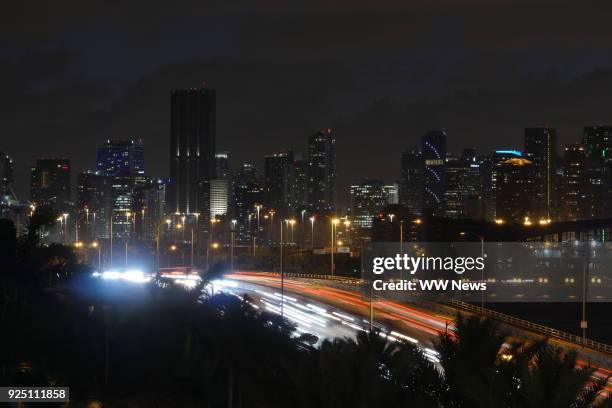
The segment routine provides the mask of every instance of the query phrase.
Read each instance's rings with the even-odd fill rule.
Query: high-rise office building
[[[568,221],[572,221],[590,218],[589,203],[589,197],[590,187],[587,183],[588,163],[586,157],[586,150],[582,144],[572,144],[564,147],[564,154],[563,161],[564,167],[563,182],[562,219]]]
[[[0,202],[5,203],[16,200],[13,190],[14,174],[14,165],[13,161],[9,155],[4,152],[0,152]]]
[[[211,179],[210,182],[210,215],[211,219],[215,218],[218,216],[223,216],[228,214],[229,181],[228,179]]]
[[[295,159],[289,164],[288,177],[289,181],[288,202],[288,206],[291,213],[296,214],[300,211],[306,209],[308,205],[307,196],[308,198],[308,163],[302,160],[293,158]]]
[[[582,144],[584,147],[586,162],[585,182],[588,189],[587,199],[588,199],[587,210],[585,216],[588,218],[603,218],[612,216],[612,127],[608,126],[591,126],[584,128]]]
[[[170,158],[170,182],[168,186],[168,208],[169,212],[190,213],[207,213],[211,210],[209,201],[199,195],[206,195],[206,189],[201,188],[201,182],[210,180],[215,177],[216,97],[215,90],[201,88],[199,89],[176,90],[171,93]]]
[[[422,156],[418,150],[414,148],[408,148],[401,156],[401,171],[399,195],[399,203],[405,206],[412,214],[421,214],[423,205],[424,179],[424,168]]]
[[[582,143],[584,147],[586,158],[590,161],[599,162],[612,163],[612,126],[589,126],[584,127]]]
[[[130,176],[118,176],[109,178],[109,220],[112,220],[112,227],[108,221],[107,231],[112,232],[113,237],[122,237],[124,238],[136,236],[136,217],[140,207],[140,200],[139,189],[143,188],[149,181],[146,177],[129,175]]]
[[[481,199],[480,190],[481,185],[479,164],[475,161],[475,157],[467,157],[463,155],[461,160],[446,161],[445,178],[446,185],[444,189],[444,216],[451,218],[483,218],[478,216],[478,203]]]
[[[432,211],[434,216],[442,216],[444,212],[444,189],[446,184],[445,179],[445,165],[447,136],[445,131],[441,130],[432,130],[422,137],[422,144],[421,149],[424,166],[424,183],[423,208]]]
[[[397,183],[393,183],[391,184],[387,184],[383,187],[385,192],[387,205],[395,205],[399,204],[399,184]]]
[[[166,180],[159,178],[151,178],[138,190],[139,203],[135,209],[136,217],[136,234],[139,238],[151,241],[156,239],[158,230],[161,234],[165,208],[166,184]]]
[[[222,152],[215,153],[215,178],[220,179],[230,179],[230,171],[229,154],[226,150]]]
[[[481,174],[483,178],[483,190],[485,197],[487,208],[487,220],[492,221],[498,218],[497,213],[497,182],[500,165],[508,160],[513,159],[523,158],[523,152],[516,149],[499,149],[494,151],[494,153],[491,157],[484,159],[480,165],[481,169]]]
[[[534,163],[529,160],[522,158],[512,158],[497,164],[496,197],[496,217],[507,223],[516,224],[523,223],[527,224],[536,223],[543,219],[547,220],[547,212],[541,201],[538,197],[537,192],[541,186],[538,182],[536,175],[539,169]]]
[[[70,206],[71,193],[70,176],[71,168],[69,159],[42,158],[37,160],[36,166],[31,168],[31,201],[37,205],[48,205],[53,207],[58,210],[67,210]]]
[[[536,193],[538,198],[543,204],[548,218],[557,218],[558,214],[556,212],[558,197],[555,195],[558,189],[555,183],[557,170],[556,135],[556,130],[552,128],[544,127],[525,128],[524,150],[526,159],[533,162],[536,173],[536,180],[537,186]]]
[[[97,149],[97,170],[108,176],[123,176],[135,174],[144,174],[144,148],[142,140],[136,140],[114,141],[108,140],[104,146]]]
[[[237,241],[244,244],[252,244],[252,238],[257,236],[257,227],[256,210],[255,206],[263,202],[264,191],[263,184],[258,175],[255,167],[249,163],[244,163],[236,173],[232,179],[233,201],[233,214],[237,222]],[[262,220],[260,219],[260,226]]]
[[[267,207],[275,210],[281,216],[287,215],[289,208],[289,197],[290,183],[289,185],[290,168],[293,162],[293,154],[291,151],[286,153],[278,153],[265,156],[264,165],[265,197],[264,202]]]
[[[363,229],[371,229],[374,217],[384,208],[387,206],[388,197],[384,187],[384,182],[377,180],[365,180],[358,184],[354,184],[350,186],[350,201],[351,215],[353,219],[353,223],[356,228]]]
[[[336,149],[335,147],[336,141],[331,128],[327,128],[318,132],[310,137],[308,141],[308,200],[309,208],[314,212],[326,212],[335,210],[336,200]]]
[[[110,209],[110,178],[105,176],[101,171],[93,170],[88,170],[78,174],[77,179],[77,197],[76,201],[79,220],[78,220],[81,239],[85,240],[103,238],[108,237],[107,224],[107,220]]]

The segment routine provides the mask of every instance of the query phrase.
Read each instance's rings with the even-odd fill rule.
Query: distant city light
[[[498,154],[508,154],[513,155],[517,157],[522,157],[523,155],[524,154],[520,151],[516,150],[496,150],[495,153]]]

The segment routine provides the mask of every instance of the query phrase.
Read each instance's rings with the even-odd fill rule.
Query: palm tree
[[[444,371],[444,377],[448,390],[445,400],[446,405],[450,406],[488,407],[499,407],[504,406],[510,393],[507,382],[501,374],[499,368],[499,352],[507,336],[501,331],[497,322],[490,319],[482,319],[477,316],[466,318],[460,314],[456,321],[456,329],[453,336],[449,333],[441,334],[437,348],[440,355],[440,363]]]
[[[560,349],[547,345],[537,348],[533,355],[531,367],[521,377],[521,387],[519,391],[521,406],[537,408],[542,407],[552,408],[571,407],[575,408],[596,406],[600,403],[610,403],[601,399],[603,390],[608,382],[608,378],[597,379],[591,382],[594,370],[590,368],[577,368],[577,352],[565,352]]]
[[[444,372],[444,381],[446,389],[443,398],[443,406],[448,407],[569,408],[604,406],[610,402],[602,398],[602,393],[607,383],[608,378],[591,381],[593,370],[576,368],[576,353],[563,351],[548,344],[545,340],[533,343],[515,343],[510,345],[507,337],[495,321],[474,316],[467,318],[459,314],[457,321],[455,335],[445,334],[440,337],[437,349],[440,354],[440,362]]]

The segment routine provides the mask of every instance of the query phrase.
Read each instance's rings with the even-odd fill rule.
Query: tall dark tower
[[[447,136],[445,131],[441,130],[432,130],[422,137],[422,144],[421,148],[424,167],[424,182],[423,209],[431,210],[434,216],[442,216],[444,208],[445,174],[446,142]]]
[[[58,159],[52,158],[40,158],[31,169],[31,201],[39,205],[48,205],[60,211],[64,211],[71,207],[71,178],[70,176],[71,168],[69,159],[62,158]]]
[[[209,213],[209,202],[203,197],[205,193],[198,187],[215,177],[215,147],[216,125],[216,91],[211,89],[201,88],[200,89],[174,90],[171,95],[170,161],[170,183],[168,187],[168,210],[172,212],[189,213],[201,212],[204,216]]]
[[[535,173],[537,188],[537,195],[540,202],[544,203],[547,218],[557,218],[556,206],[556,187],[555,178],[557,166],[556,139],[556,130],[552,128],[544,127],[525,128],[524,150],[526,158],[534,163],[536,171]]]
[[[335,138],[332,129],[328,128],[318,132],[309,138],[308,145],[308,204],[312,211],[319,212],[335,211],[336,187],[336,161]]]
[[[412,213],[421,215],[423,202],[423,177],[424,173],[423,160],[421,153],[416,148],[410,148],[401,154],[401,172],[399,196],[399,203],[407,207]]]

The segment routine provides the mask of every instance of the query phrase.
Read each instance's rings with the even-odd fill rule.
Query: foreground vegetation
[[[359,333],[356,338],[325,341],[317,349],[310,346],[306,338],[295,337],[292,326],[278,317],[252,308],[247,302],[228,295],[204,296],[199,289],[161,288],[155,285],[126,287],[90,280],[67,247],[38,245],[34,223],[31,234],[20,243],[15,240],[10,224],[1,220],[0,234],[9,249],[1,253],[0,292],[0,385],[70,385],[74,406],[94,400],[103,402],[105,407],[382,407],[579,407],[612,406],[602,393],[607,379],[593,381],[591,369],[576,369],[576,354],[562,352],[544,343],[503,345],[509,340],[493,320],[458,317],[455,334],[442,334],[435,346],[440,355],[440,366],[435,366],[412,344],[390,343],[376,333]]]

